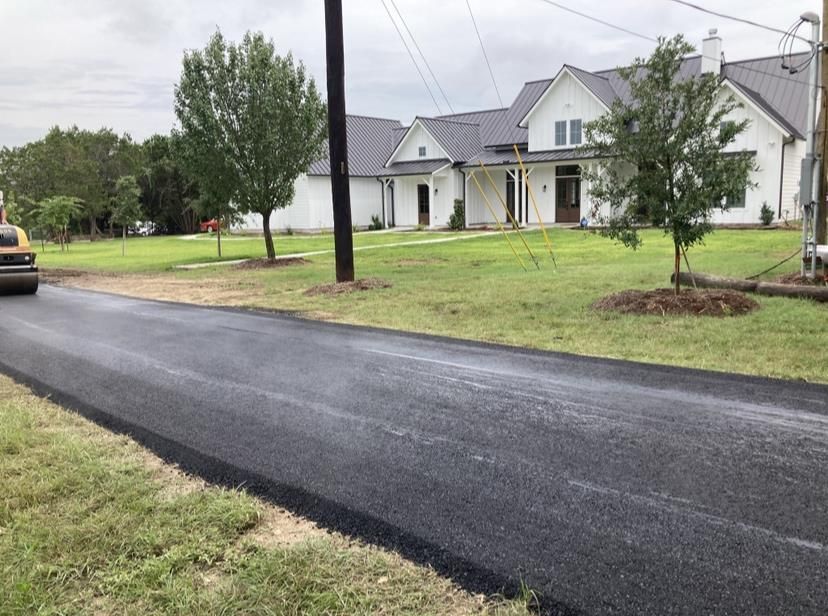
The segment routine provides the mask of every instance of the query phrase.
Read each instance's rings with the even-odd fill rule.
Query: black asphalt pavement
[[[247,487],[324,524],[397,549],[416,560],[430,563],[473,590],[514,590],[521,579],[542,595],[544,612],[568,614],[728,614],[733,615],[828,614],[828,387],[522,350],[302,320],[293,317],[152,302],[46,286],[37,297],[0,298],[0,369],[112,428],[128,432],[169,459],[214,480]]]

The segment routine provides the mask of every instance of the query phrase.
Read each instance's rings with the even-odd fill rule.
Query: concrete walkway
[[[366,246],[354,247],[354,252],[361,251],[379,249],[445,243],[484,237],[501,233],[498,231],[491,231],[467,235],[461,235],[444,238],[440,238],[425,240],[419,240]],[[177,265],[172,269],[181,270],[193,270],[219,266],[228,266],[241,264],[252,259],[240,259],[236,260],[218,261],[213,262]],[[276,256],[276,260],[302,258],[334,253],[334,249],[321,250],[299,253],[294,253]]]

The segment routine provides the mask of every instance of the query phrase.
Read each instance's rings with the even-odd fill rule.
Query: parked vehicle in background
[[[217,232],[219,227],[219,222],[214,218],[207,221],[200,223],[200,232]]]
[[[157,233],[157,229],[155,224],[151,222],[145,222],[138,221],[134,225],[130,226],[128,230],[130,234],[135,235],[141,236],[145,237]]]

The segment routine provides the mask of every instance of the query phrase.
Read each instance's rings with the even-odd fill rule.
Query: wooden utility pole
[[[828,194],[828,97],[825,92],[828,85],[828,59],[825,55],[825,50],[820,48],[819,53],[822,59],[821,70],[821,79],[822,89],[820,93],[820,116],[817,135],[817,150],[821,163],[821,171],[817,189],[818,193],[818,213],[816,231],[817,244],[828,244],[828,205],[826,201]],[[828,0],[823,0],[821,41],[828,41]]]
[[[347,149],[344,71],[344,57],[342,7],[342,0],[325,0],[326,47],[330,166],[332,193],[336,270],[336,282],[348,282],[354,280],[354,263]]]

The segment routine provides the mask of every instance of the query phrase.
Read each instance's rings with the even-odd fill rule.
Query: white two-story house
[[[615,69],[590,72],[565,64],[553,78],[527,82],[509,107],[435,117],[417,117],[407,128],[394,121],[348,120],[349,156],[351,171],[358,167],[361,174],[352,176],[351,193],[362,195],[354,209],[355,224],[366,224],[371,215],[377,215],[387,226],[421,226],[435,228],[446,226],[456,199],[463,202],[467,226],[486,225],[507,220],[502,202],[519,224],[536,224],[540,216],[544,223],[576,223],[592,214],[589,185],[582,177],[584,169],[599,163],[581,152],[585,124],[607,112],[617,98],[629,102],[630,88]],[[729,149],[751,151],[759,169],[752,178],[758,187],[734,198],[727,211],[714,214],[715,224],[757,224],[762,203],[767,203],[780,218],[797,218],[800,163],[804,155],[808,86],[805,72],[791,74],[782,68],[779,56],[725,63],[722,59],[722,40],[713,32],[702,44],[702,54],[685,58],[680,70],[680,78],[689,79],[709,71],[720,76],[722,96],[733,96],[741,105],[728,120],[750,119],[749,127]],[[321,190],[326,163],[316,164],[307,177],[320,186],[315,197],[297,210],[317,213],[298,220],[303,214],[287,213],[276,221],[289,220],[295,229],[330,227],[330,189]],[[518,164],[515,146],[521,154],[537,206],[536,212]]]

